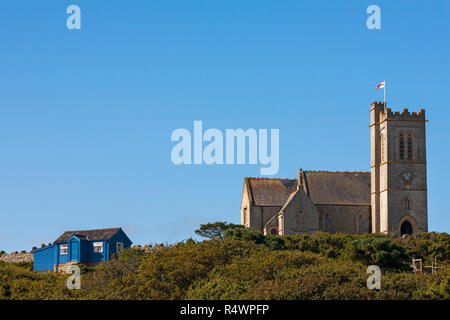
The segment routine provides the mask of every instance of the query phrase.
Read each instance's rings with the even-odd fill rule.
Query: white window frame
[[[68,255],[69,252],[67,251],[69,251],[68,244],[61,244],[60,247],[60,255]]]
[[[116,245],[116,253],[119,253],[121,251],[124,249],[124,246],[122,242],[117,242]],[[119,245],[120,243],[121,247],[120,251],[119,250]]]
[[[95,242],[94,241],[93,246],[94,253],[102,253],[103,251],[103,242]],[[98,251],[96,251],[97,246],[98,247],[100,247],[100,250]]]

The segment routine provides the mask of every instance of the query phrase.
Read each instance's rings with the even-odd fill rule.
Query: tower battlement
[[[418,112],[411,112],[405,107],[402,112],[397,111],[393,112],[392,109],[385,106],[385,102],[378,102],[376,101],[371,103],[372,120],[372,124],[379,124],[387,120],[404,121],[426,121],[425,114],[425,109],[422,109]]]
[[[389,120],[410,121],[425,121],[425,109],[421,109],[420,112],[409,112],[407,108],[403,109],[403,111],[401,112],[393,112],[390,108],[386,108],[380,115],[380,121]]]
[[[371,103],[371,109],[380,109],[378,110],[382,109],[380,110],[384,109],[385,104],[386,103],[382,102],[375,101]]]

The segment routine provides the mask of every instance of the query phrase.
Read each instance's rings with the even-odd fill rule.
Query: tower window
[[[404,151],[404,135],[402,134],[400,134],[399,143],[399,156],[401,160],[404,160],[405,156]]]
[[[407,210],[411,210],[411,205],[410,207],[411,202],[410,204],[410,199],[406,197],[404,200],[404,209]]]
[[[413,146],[412,135],[410,134],[408,135],[407,146],[407,156],[408,160],[412,160],[413,158]]]

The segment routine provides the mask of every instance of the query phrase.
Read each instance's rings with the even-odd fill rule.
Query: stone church
[[[400,236],[406,234],[428,231],[427,215],[426,149],[425,120],[425,109],[418,112],[409,112],[407,108],[400,112],[393,112],[382,103],[373,102],[370,109],[371,117],[370,129],[371,133],[371,172],[348,172],[308,171],[300,169],[296,179],[259,178],[245,178],[241,202],[241,224],[260,231],[265,234],[280,235],[289,235],[322,231],[333,233],[337,232],[350,233],[387,233]]]

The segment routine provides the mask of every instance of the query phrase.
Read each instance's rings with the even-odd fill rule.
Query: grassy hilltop
[[[0,263],[0,299],[450,299],[450,235],[443,233],[421,233],[401,239],[377,234],[356,235],[319,233],[314,235],[304,235],[280,237],[276,236],[265,236],[258,232],[233,225],[217,223],[202,226],[197,233],[210,239],[198,243],[191,239],[175,244],[155,253],[147,253],[138,249],[127,249],[109,261],[94,268],[82,267],[81,290],[70,290],[65,286],[68,275],[35,273],[30,264],[14,264]],[[411,257],[422,258],[426,266],[436,259],[442,268],[435,274],[410,272]],[[366,271],[368,265],[378,265],[381,269],[381,290],[369,290],[365,284],[369,275]]]

